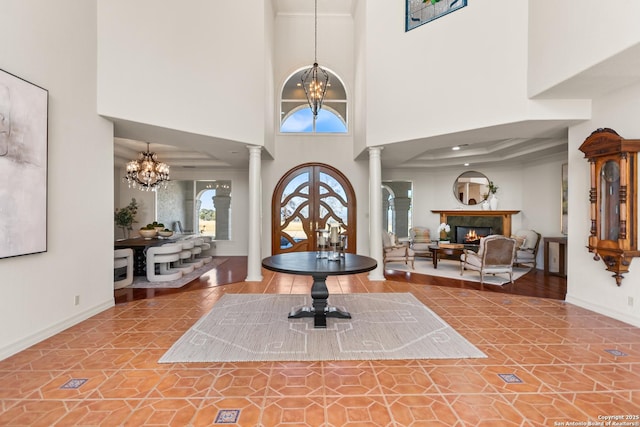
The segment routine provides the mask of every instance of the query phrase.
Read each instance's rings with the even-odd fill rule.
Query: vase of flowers
[[[127,239],[130,237],[130,232],[132,229],[132,224],[136,221],[135,217],[137,213],[138,207],[136,200],[133,198],[128,206],[120,209],[116,208],[114,214],[114,220],[116,225],[122,229],[124,238]]]
[[[438,228],[439,235],[440,237],[440,241],[448,241],[449,239],[448,234],[450,231],[450,227],[449,225],[445,223],[441,223]]]
[[[489,188],[490,197],[489,201],[491,210],[497,210],[498,206],[498,199],[496,195],[496,193],[498,189],[498,187],[494,185],[493,181],[490,181],[489,184],[488,188]]]

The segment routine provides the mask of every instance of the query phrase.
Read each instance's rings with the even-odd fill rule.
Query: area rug
[[[434,269],[432,258],[417,258],[414,263],[414,268],[401,262],[389,262],[385,264],[385,269],[391,269],[401,271],[405,271],[446,278],[464,280],[480,283],[480,276],[479,272],[469,270],[465,270],[464,275],[460,276],[460,262],[453,260],[438,260],[438,269]],[[498,275],[485,275],[484,283],[492,285],[504,285],[510,283],[507,274],[500,274]],[[532,268],[526,267],[513,267],[513,277],[514,281],[526,274]]]
[[[311,303],[309,295],[253,294],[225,294],[212,309],[181,337],[160,359],[158,363],[197,362],[297,361],[420,359],[485,358],[486,356],[410,293],[373,293],[369,294],[336,294],[329,297],[330,304],[350,312],[352,319],[328,318],[326,329],[314,329],[313,318],[288,319],[288,314],[291,310]]]
[[[202,267],[196,269],[192,272],[184,275],[180,278],[172,281],[154,282],[149,282],[145,276],[135,276],[132,284],[122,289],[140,288],[144,288],[148,289],[153,288],[179,288],[189,283],[195,279],[226,262],[228,258],[213,258],[211,262],[202,266]]]

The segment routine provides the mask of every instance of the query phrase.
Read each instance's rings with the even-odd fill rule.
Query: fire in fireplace
[[[455,237],[456,235],[456,243],[469,244],[478,244],[481,238],[492,234],[492,227],[484,227],[462,226],[456,226]]]

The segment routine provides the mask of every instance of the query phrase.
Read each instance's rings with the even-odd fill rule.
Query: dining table
[[[314,328],[326,328],[328,318],[351,318],[351,314],[345,310],[328,305],[329,292],[326,283],[327,276],[356,274],[370,271],[378,267],[375,259],[366,256],[348,253],[341,255],[338,260],[333,260],[326,257],[319,257],[317,252],[288,252],[267,257],[263,259],[262,266],[266,269],[277,272],[298,275],[310,275],[313,279],[311,290],[312,305],[292,309],[287,317],[291,318],[314,317]]]

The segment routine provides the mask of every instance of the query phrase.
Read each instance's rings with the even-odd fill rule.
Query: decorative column
[[[369,150],[369,214],[370,219],[369,223],[370,257],[374,258],[377,262],[377,267],[369,273],[368,279],[374,281],[385,280],[384,273],[383,257],[382,238],[382,195],[381,162],[380,155],[383,147],[371,147]]]
[[[247,274],[246,281],[262,281],[261,266],[261,244],[262,240],[261,231],[261,146],[249,146],[249,202],[248,247]]]
[[[215,195],[212,199],[216,214],[216,227],[215,234],[216,240],[229,240],[229,217],[230,203],[231,199],[230,194],[231,188],[224,185],[215,186]]]
[[[401,237],[405,237],[409,236],[408,217],[409,219],[409,210],[411,206],[411,199],[407,197],[396,196],[394,200],[395,216],[395,223],[396,227],[395,232],[397,236]]]

